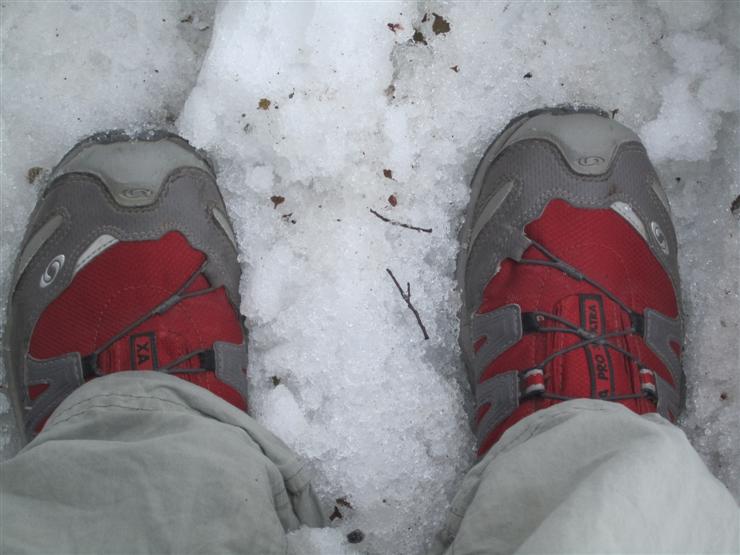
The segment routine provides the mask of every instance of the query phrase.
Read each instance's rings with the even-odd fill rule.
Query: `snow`
[[[212,155],[242,249],[242,309],[250,325],[250,389],[252,414],[296,450],[315,470],[317,489],[330,514],[336,505],[342,515],[335,530],[301,530],[290,535],[290,543],[316,553],[339,553],[355,548],[374,553],[418,553],[428,545],[473,457],[474,442],[466,414],[471,402],[457,347],[459,297],[453,273],[469,180],[485,147],[514,115],[546,104],[580,103],[600,106],[641,134],[662,178],[674,210],[680,244],[687,327],[688,410],[681,424],[712,470],[740,499],[740,432],[736,425],[739,404],[740,225],[728,208],[740,192],[738,152],[738,4],[693,2],[617,3],[525,3],[224,4],[215,11],[211,3],[71,3],[37,4],[2,3],[2,244],[2,298],[7,298],[10,268],[41,183],[27,183],[29,167],[50,168],[80,137],[110,127],[171,126]],[[3,457],[16,450],[7,402],[0,396]],[[427,342],[386,269],[406,287],[430,337]],[[369,210],[432,232],[390,226]],[[365,540],[354,548],[342,538],[356,528],[364,531]]]
[[[300,530],[288,534],[288,548],[290,553],[297,555],[354,555],[362,553],[349,544],[343,534],[336,528],[331,528],[311,529],[303,526]]]

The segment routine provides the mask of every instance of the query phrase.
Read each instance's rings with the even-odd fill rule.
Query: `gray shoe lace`
[[[628,315],[632,324],[628,329],[599,334],[591,332],[572,322],[557,315],[544,311],[533,311],[522,314],[523,331],[533,333],[559,333],[577,335],[581,341],[553,352],[534,366],[524,370],[519,374],[523,376],[532,371],[544,373],[545,366],[557,358],[575,350],[595,344],[622,354],[633,362],[641,372],[652,372],[637,355],[609,341],[612,339],[632,335],[644,336],[644,316],[634,311],[616,295],[598,282],[554,254],[538,242],[530,239],[530,244],[548,258],[548,260],[521,259],[516,263],[551,268],[558,270],[575,280],[589,284],[610,299]],[[638,394],[616,395],[600,398],[604,400],[617,401],[649,397],[654,398],[654,392],[648,387]],[[570,400],[575,398],[547,392],[543,387],[523,396],[526,397],[536,397],[558,400]],[[546,319],[562,324],[563,327],[545,326],[539,324]]]
[[[189,293],[185,292],[205,270],[208,261],[206,260],[185,282],[176,292],[160,304],[137,319],[132,323],[116,334],[90,354],[82,357],[83,375],[86,380],[103,375],[98,366],[98,357],[120,339],[131,333],[136,328],[154,316],[162,315],[184,300],[207,294],[218,288],[210,287]],[[157,372],[190,374],[203,372],[212,370],[212,368],[175,368],[180,364],[196,356],[212,353],[212,349],[202,348],[190,352],[170,362],[166,365],[156,369]],[[213,366],[207,363],[202,366]]]

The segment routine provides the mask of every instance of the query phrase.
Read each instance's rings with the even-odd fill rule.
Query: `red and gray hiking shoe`
[[[509,427],[533,412],[573,398],[591,398],[620,403],[639,414],[657,412],[674,421],[682,407],[684,379],[681,364],[683,335],[676,244],[667,199],[639,138],[630,130],[598,113],[574,113],[556,109],[532,113],[515,120],[488,149],[473,178],[471,201],[463,233],[463,249],[457,271],[463,294],[461,344],[475,394],[479,455],[484,455]]]
[[[58,165],[31,218],[13,276],[5,350],[10,395],[24,440],[31,440],[62,400],[86,381],[122,370],[146,370],[170,373],[205,388],[239,408],[246,409],[246,333],[238,311],[240,270],[234,234],[209,161],[181,138],[160,131],[131,137],[117,131],[93,136],[76,146]]]

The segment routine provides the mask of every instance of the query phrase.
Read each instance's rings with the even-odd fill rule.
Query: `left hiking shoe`
[[[463,293],[460,341],[476,397],[476,422],[481,456],[514,424],[534,412],[569,399],[590,398],[620,403],[638,414],[657,412],[674,421],[682,407],[684,378],[680,361],[683,338],[676,240],[666,197],[638,136],[620,124],[597,113],[569,113],[555,109],[528,114],[512,122],[486,153],[473,179],[471,203],[463,231],[463,251],[457,268]]]
[[[246,410],[246,333],[238,311],[240,270],[235,237],[210,162],[181,138],[161,131],[131,137],[117,131],[94,136],[77,145],[57,166],[32,215],[14,271],[7,326],[5,351],[10,397],[25,441],[37,434],[53,411],[70,393],[87,381],[117,371],[146,370],[170,373],[205,388],[239,408]]]

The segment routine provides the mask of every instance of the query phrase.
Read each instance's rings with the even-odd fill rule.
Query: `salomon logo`
[[[577,164],[583,167],[590,167],[595,166],[602,165],[606,163],[606,159],[600,156],[588,156],[577,159]]]
[[[65,260],[65,256],[61,254],[53,258],[49,264],[48,264],[43,273],[40,280],[40,287],[43,288],[47,287],[52,284],[63,267]]]
[[[147,198],[151,197],[153,193],[151,190],[144,188],[127,188],[120,192],[121,196],[130,199],[136,199]]]
[[[669,249],[667,241],[665,236],[663,232],[658,223],[653,221],[651,224],[651,230],[658,244],[661,249],[665,254],[669,254]]]

